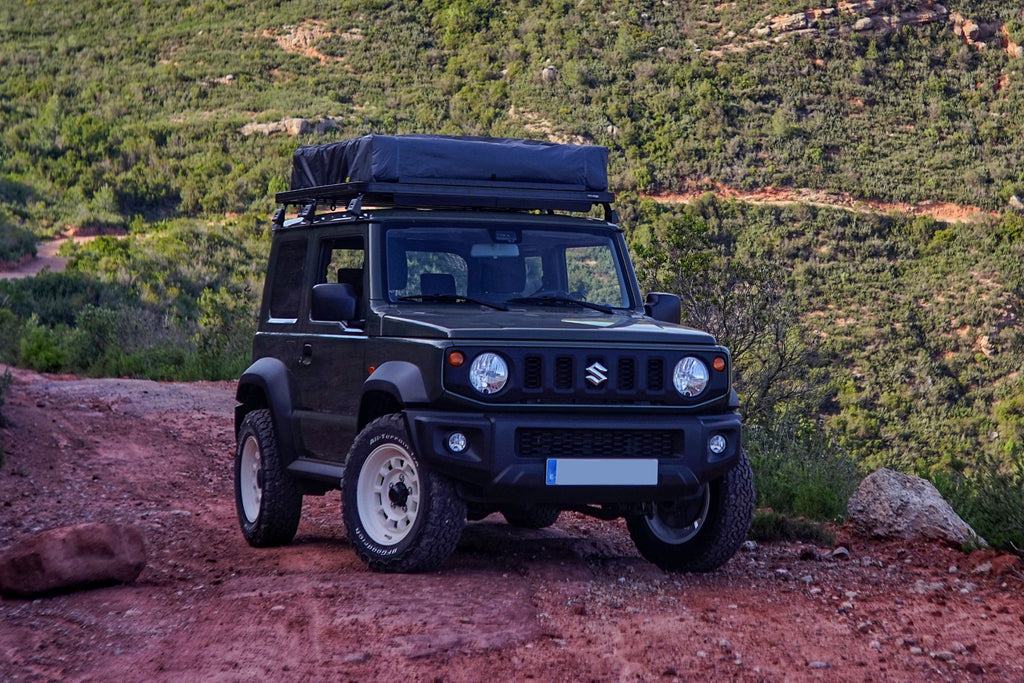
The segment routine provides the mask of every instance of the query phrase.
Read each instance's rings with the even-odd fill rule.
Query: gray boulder
[[[847,520],[861,532],[874,538],[896,538],[905,539],[924,538],[942,541],[955,545],[971,544],[986,545],[985,541],[965,522],[961,519],[929,481],[887,469],[880,469],[863,480],[848,502]]]
[[[24,538],[0,554],[0,594],[10,597],[29,597],[74,589],[134,581],[146,565],[146,556],[142,536],[138,530],[130,526],[101,523],[85,523],[44,531]]]

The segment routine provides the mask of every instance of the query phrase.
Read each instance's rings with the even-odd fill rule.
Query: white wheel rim
[[[392,546],[401,542],[410,532],[417,518],[420,504],[421,486],[416,466],[407,450],[395,444],[384,444],[373,450],[364,463],[359,473],[356,501],[358,516],[368,536],[376,543],[383,546]]]
[[[668,544],[677,545],[685,543],[693,539],[703,527],[706,520],[710,506],[710,486],[705,485],[701,511],[690,525],[683,527],[677,527],[669,525],[658,512],[657,503],[653,507],[653,514],[645,518],[647,524],[652,533],[661,541]]]
[[[239,490],[244,514],[249,523],[255,523],[259,514],[262,497],[262,489],[259,483],[259,472],[262,465],[262,460],[259,446],[254,436],[248,436],[243,445],[239,468]]]

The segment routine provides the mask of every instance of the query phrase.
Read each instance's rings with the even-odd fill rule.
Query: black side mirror
[[[647,294],[644,306],[646,314],[651,317],[662,322],[675,324],[679,324],[681,320],[681,301],[679,296],[673,294],[657,292],[652,292]]]
[[[312,296],[311,317],[315,320],[344,322],[354,319],[357,301],[354,289],[351,284],[337,283],[321,283],[313,287]]]

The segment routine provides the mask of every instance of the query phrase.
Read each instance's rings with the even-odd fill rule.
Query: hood
[[[712,345],[716,343],[712,335],[687,327],[660,322],[631,312],[608,314],[595,311],[564,309],[538,309],[504,311],[455,306],[440,306],[427,309],[411,310],[386,314],[381,317],[381,335],[386,336],[475,341],[586,342],[610,345],[631,343],[650,344],[685,344]]]

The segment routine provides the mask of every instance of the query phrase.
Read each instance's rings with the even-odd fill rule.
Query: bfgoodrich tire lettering
[[[654,505],[650,514],[627,518],[628,530],[639,552],[647,559],[667,571],[690,572],[706,572],[716,569],[732,557],[746,538],[750,527],[755,502],[752,471],[746,454],[742,453],[735,467],[722,477],[707,484],[706,496],[699,506],[696,520],[675,526],[670,517]]]
[[[381,417],[369,424],[357,437],[348,455],[342,489],[343,515],[349,539],[358,555],[373,570],[389,572],[420,572],[437,569],[455,549],[466,522],[466,504],[457,495],[450,481],[432,472],[412,448],[404,416],[400,413]]]
[[[301,517],[302,493],[293,478],[284,468],[280,458],[271,414],[268,409],[250,411],[245,417],[239,431],[236,450],[234,475],[236,510],[243,535],[249,544],[255,547],[265,547],[288,544],[295,536]]]

